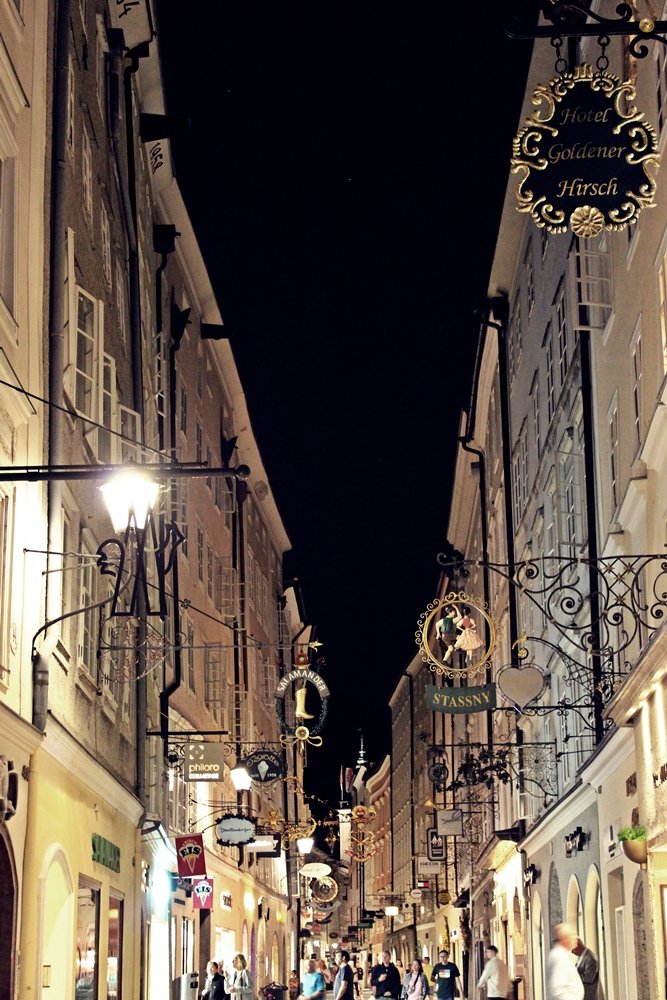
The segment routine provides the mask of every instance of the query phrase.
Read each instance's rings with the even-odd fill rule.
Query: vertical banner
[[[206,876],[206,865],[202,834],[194,834],[175,838],[178,872],[180,877]]]
[[[193,894],[193,909],[213,909],[214,891],[214,882],[212,878],[200,878],[192,880]]]

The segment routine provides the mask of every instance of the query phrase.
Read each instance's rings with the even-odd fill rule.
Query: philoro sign
[[[526,120],[513,142],[512,171],[520,176],[517,194],[519,211],[530,213],[537,225],[555,233],[565,232],[569,228],[580,238],[594,237],[604,230],[619,230],[636,222],[641,208],[654,206],[655,182],[653,176],[659,161],[655,131],[636,107],[634,86],[605,71],[594,70],[587,64],[537,87],[532,98],[536,109]]]

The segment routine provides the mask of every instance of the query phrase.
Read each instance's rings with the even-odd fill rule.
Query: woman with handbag
[[[233,959],[232,963],[234,971],[228,976],[226,986],[226,992],[231,996],[231,1000],[253,1000],[254,996],[254,988],[251,976],[247,968],[247,963],[245,957],[239,953]]]
[[[402,985],[401,1000],[425,1000],[429,993],[429,984],[423,972],[421,960],[415,959],[411,964],[410,968],[406,974]]]

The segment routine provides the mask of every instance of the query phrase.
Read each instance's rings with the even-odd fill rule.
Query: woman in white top
[[[226,992],[231,995],[232,1000],[253,1000],[254,990],[251,976],[247,968],[247,963],[245,957],[239,953],[233,959],[232,963],[234,971],[226,977]]]

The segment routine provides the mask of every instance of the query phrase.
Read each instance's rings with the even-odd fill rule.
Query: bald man
[[[570,925],[561,923],[556,925],[553,929],[554,944],[550,952],[547,963],[547,1000],[584,1000],[584,985],[577,971],[574,958],[572,952],[577,943],[577,933]]]

